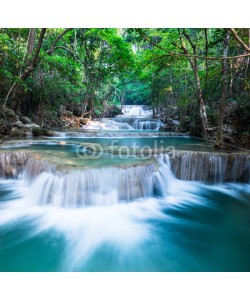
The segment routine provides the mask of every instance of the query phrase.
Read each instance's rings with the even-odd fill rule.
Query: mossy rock
[[[11,109],[9,108],[5,108],[4,113],[5,111],[5,114],[9,117],[14,117],[15,116],[15,112]]]
[[[33,136],[37,137],[40,136],[50,136],[50,134],[48,130],[44,128],[33,128],[32,131]]]
[[[11,134],[9,134],[13,137],[23,137],[27,135],[26,131],[23,130],[18,128],[12,128],[11,130]]]

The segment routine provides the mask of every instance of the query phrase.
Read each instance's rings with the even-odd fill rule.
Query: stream
[[[50,138],[7,141],[0,149],[1,176],[0,181],[0,271],[146,271],[250,271],[250,180],[250,170],[249,155],[240,153],[214,153],[211,144],[184,135],[160,133],[158,123],[150,118],[150,109],[137,107],[126,107],[125,118],[129,118],[128,126],[119,126],[114,131],[114,123],[125,124],[118,116],[118,122],[113,120],[92,124],[78,131],[55,132],[55,136]],[[147,121],[138,121],[142,116]],[[132,124],[140,127],[131,129]],[[109,131],[107,123],[112,125]],[[12,153],[17,153],[14,159]],[[106,124],[104,129],[101,124]]]

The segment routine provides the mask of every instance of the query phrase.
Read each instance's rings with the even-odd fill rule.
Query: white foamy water
[[[119,115],[114,118],[108,119],[94,120],[88,121],[88,123],[81,128],[89,130],[154,130],[158,131],[162,123],[158,120],[152,119],[152,110],[148,106],[142,105],[143,106],[135,105],[124,105],[122,109],[123,115]]]
[[[147,166],[142,166],[125,169],[113,168],[104,168],[73,172],[66,174],[57,173],[53,168],[44,168],[28,163],[25,172],[16,180],[4,180],[0,182],[1,192],[7,194],[0,203],[0,227],[3,232],[10,230],[18,230],[24,226],[26,231],[13,239],[12,247],[17,247],[23,243],[39,239],[45,239],[54,232],[55,245],[58,236],[63,238],[60,262],[56,270],[65,271],[119,269],[153,270],[158,269],[180,270],[190,265],[195,269],[202,267],[196,262],[196,258],[189,255],[183,251],[182,241],[192,242],[185,236],[177,234],[180,245],[176,245],[173,240],[176,236],[171,226],[182,226],[186,228],[200,228],[207,232],[206,222],[202,223],[186,219],[185,211],[199,212],[203,209],[214,212],[218,212],[218,207],[207,195],[217,194],[240,199],[242,203],[246,203],[250,192],[250,185],[230,184],[213,185],[209,186],[196,182],[189,182],[176,179],[171,171],[169,156],[158,156],[158,163]],[[183,218],[168,213],[169,209],[184,214]],[[39,243],[36,249],[40,252]],[[31,173],[36,175],[33,179]],[[48,250],[48,261],[50,253]],[[216,159],[212,164],[217,163]]]
[[[145,116],[152,117],[152,108],[151,110],[148,106],[142,105],[123,105],[122,107],[122,111],[125,116]]]

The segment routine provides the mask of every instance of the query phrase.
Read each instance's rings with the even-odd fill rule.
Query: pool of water
[[[155,166],[156,159],[153,155],[145,157],[130,155],[123,156],[106,151],[111,147],[138,149],[158,149],[172,147],[179,150],[212,151],[212,146],[199,140],[187,137],[91,137],[60,137],[43,140],[30,140],[8,143],[1,148],[5,151],[25,150],[53,162],[77,168],[68,174],[54,174],[49,170],[26,181],[30,176],[19,175],[17,179],[0,180],[0,271],[250,271],[250,217],[250,184],[215,184],[207,185],[192,181],[188,182],[175,179],[167,162]],[[98,150],[93,157],[91,148],[87,145],[97,145],[104,149],[100,157]],[[132,165],[139,162],[140,166],[124,169],[115,167]],[[154,161],[153,165],[143,166],[142,161]],[[30,165],[29,170],[31,174],[34,166]]]
[[[129,151],[122,155],[115,155],[111,153],[106,153],[104,147],[103,149],[103,144],[95,143],[89,143],[88,141],[84,141],[84,146],[89,146],[89,150],[82,146],[78,144],[74,144],[72,139],[72,141],[67,141],[67,143],[49,142],[48,141],[38,142],[33,141],[30,143],[22,143],[18,145],[14,144],[9,147],[5,146],[3,149],[6,151],[14,151],[25,150],[26,152],[35,154],[44,159],[54,163],[66,166],[91,167],[116,166],[120,165],[120,166],[133,164],[137,164],[142,163],[148,161],[152,161],[155,159],[148,155],[143,156],[137,155],[129,155]]]
[[[250,185],[233,184],[210,186],[192,182],[179,181],[171,186],[168,194],[164,197],[154,197],[146,199],[139,199],[130,203],[121,203],[105,207],[92,207],[77,209],[69,209],[31,204],[25,195],[27,189],[22,180],[0,180],[0,271],[250,271],[250,227]]]
[[[205,143],[201,140],[189,137],[102,137],[98,138],[94,137],[90,138],[86,137],[58,137],[57,140],[63,140],[68,142],[85,143],[97,143],[104,146],[118,146],[122,147],[126,146],[131,147],[139,147],[137,148],[147,147],[151,149],[158,149],[170,147],[174,147],[177,150],[205,151],[210,151],[214,150],[212,144]]]
[[[154,159],[153,154],[169,150],[169,151],[180,150],[201,151],[210,152],[214,149],[212,145],[205,143],[200,140],[188,137],[158,137],[154,138],[150,137],[129,137],[104,137],[98,138],[94,137],[90,138],[84,137],[59,137],[57,138],[48,138],[44,140],[33,139],[31,140],[21,140],[11,141],[3,145],[0,149],[7,151],[14,151],[23,150],[34,153],[42,158],[61,165],[74,167],[78,166],[85,167],[123,166],[153,161]]]

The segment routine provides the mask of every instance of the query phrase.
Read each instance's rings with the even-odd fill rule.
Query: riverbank
[[[74,116],[72,112],[63,109],[57,114],[49,114],[44,118],[35,117],[32,119],[28,117],[17,114],[11,109],[6,108],[1,111],[0,134],[0,142],[7,140],[19,138],[23,138],[42,137],[42,136],[51,137],[59,135],[67,137],[71,136],[100,137],[139,136],[143,137],[152,136],[156,137],[173,136],[185,136],[189,135],[195,138],[201,137],[190,134],[193,131],[189,127],[183,132],[180,127],[180,123],[176,120],[169,118],[150,119],[147,114],[144,116],[134,116],[133,118],[119,115],[110,119],[96,119],[93,121],[87,118]],[[241,134],[236,133],[225,124],[225,131],[223,149],[227,150],[232,150],[236,149],[241,150],[250,150],[250,136],[246,131]],[[216,137],[216,131],[205,140],[201,140],[209,143],[214,144]]]

